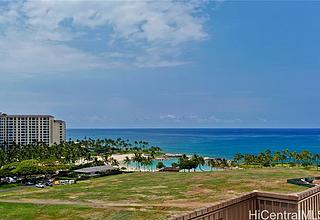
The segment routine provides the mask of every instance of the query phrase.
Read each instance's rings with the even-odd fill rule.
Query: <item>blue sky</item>
[[[226,1],[186,1],[182,2],[172,1],[137,2],[121,1],[26,1],[0,2],[0,111],[10,113],[37,113],[52,114],[67,121],[69,127],[320,127],[320,96],[318,91],[320,62],[320,13],[320,2],[285,1],[281,2],[258,1],[254,2]]]

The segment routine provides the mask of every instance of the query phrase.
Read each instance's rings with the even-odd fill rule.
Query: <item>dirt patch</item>
[[[215,191],[213,190],[201,187],[193,187],[193,188],[185,193],[184,194],[188,196],[192,196],[201,194],[202,195],[213,194],[211,193]]]
[[[163,206],[170,207],[179,207],[189,209],[194,209],[202,207],[211,206],[215,204],[216,203],[209,203],[197,201],[193,201],[181,199],[177,200],[173,200],[166,202],[164,202]]]
[[[155,189],[164,189],[169,187],[167,186],[149,186],[147,187],[136,187],[136,189],[141,189],[145,190],[145,189],[149,190],[152,189],[150,190]]]
[[[76,196],[80,196],[87,195],[87,193],[85,192],[79,192],[75,193],[72,193],[72,195]]]
[[[161,201],[165,200],[169,200],[174,198],[174,196],[170,196],[154,195],[144,195],[141,194],[137,195],[137,197],[142,198],[147,198],[149,201],[154,200],[154,201],[157,200],[161,200]]]

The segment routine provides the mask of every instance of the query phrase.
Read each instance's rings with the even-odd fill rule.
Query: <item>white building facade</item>
[[[65,141],[66,137],[66,126],[64,121],[59,120],[55,120],[53,116],[49,115],[9,115],[0,113],[0,145],[5,144],[10,145],[14,143],[21,145],[25,145],[33,143],[44,143],[50,145],[56,143],[58,144]]]

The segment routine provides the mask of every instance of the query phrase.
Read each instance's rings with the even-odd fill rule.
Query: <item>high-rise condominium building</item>
[[[43,143],[50,145],[56,143],[58,144],[66,140],[66,126],[64,121],[60,120],[55,120],[53,116],[49,115],[9,115],[0,113],[0,145],[4,144],[6,143],[10,145],[14,143],[22,145],[25,145],[38,142]]]

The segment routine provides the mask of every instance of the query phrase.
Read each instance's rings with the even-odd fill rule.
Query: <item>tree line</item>
[[[233,161],[225,159],[226,158],[206,158],[206,159],[202,156],[195,154],[191,156],[186,156],[188,155],[184,154],[178,159],[178,161],[171,164],[172,168],[178,168],[185,171],[186,170],[190,172],[191,170],[195,171],[199,168],[202,172],[203,170],[203,166],[207,165],[209,167],[213,170],[213,168],[222,168],[220,169],[229,168],[235,165],[234,164]],[[157,168],[160,169],[165,167],[166,166],[162,162],[158,162]]]
[[[105,161],[114,165],[118,163],[109,155],[120,153],[131,153],[150,154],[155,155],[163,153],[160,147],[152,146],[147,142],[143,141],[135,141],[131,143],[130,141],[119,138],[115,140],[111,139],[100,139],[94,140],[85,138],[84,140],[70,141],[72,140],[58,144],[49,145],[42,143],[36,143],[25,145],[19,145],[14,143],[10,145],[4,144],[0,145],[0,167],[15,162],[20,162],[26,160],[35,160],[39,161],[48,160],[55,160],[62,164],[72,164],[81,159],[92,160],[92,156],[100,156],[105,159]]]
[[[266,167],[273,166],[277,164],[281,164],[282,166],[286,164],[292,166],[302,166],[306,167],[307,166],[314,165],[319,166],[320,154],[311,152],[307,150],[304,150],[300,152],[286,150],[272,152],[269,149],[265,151],[258,154],[239,154],[241,153],[236,154],[234,158],[234,162],[238,165],[244,164],[245,165],[258,165]]]
[[[150,171],[152,170],[153,160],[155,159],[155,155],[153,152],[149,152],[149,154],[144,154],[141,152],[134,152],[134,154],[132,158],[129,158],[127,155],[124,160],[125,161],[123,161],[126,166],[127,164],[127,168],[130,164],[133,164],[136,168],[137,170],[141,170],[141,168],[145,168],[143,169]]]
[[[155,146],[151,146],[149,142],[145,141],[136,141],[130,142],[130,140],[126,139],[119,138],[117,139],[96,139],[96,140],[89,138],[87,139],[85,136],[84,140],[78,140],[74,141],[77,143],[81,143],[81,145],[86,147],[92,151],[93,153],[100,154],[130,153],[139,152],[146,154],[150,153],[157,154],[161,154],[163,150],[159,147]]]
[[[20,162],[26,160],[36,160],[40,161],[45,160],[56,160],[62,163],[67,163],[65,164],[73,163],[80,158],[90,158],[90,150],[82,145],[81,143],[67,142],[59,144],[55,144],[51,146],[43,143],[39,143],[24,145],[13,144],[9,146],[5,145],[0,146],[0,167],[14,162]]]

